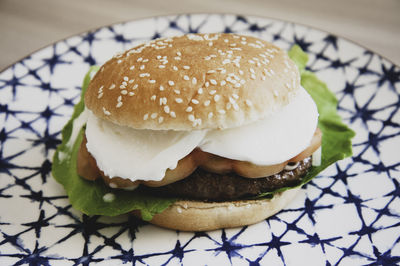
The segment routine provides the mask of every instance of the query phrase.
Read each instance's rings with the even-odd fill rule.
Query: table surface
[[[400,65],[400,0],[302,0],[222,0],[218,1],[206,0],[188,0],[184,1],[176,0],[88,0],[84,1],[72,0],[0,0],[0,33],[1,37],[0,46],[1,53],[0,62],[0,70],[7,67],[31,53],[63,38],[105,25],[125,21],[154,16],[187,13],[230,13],[262,16],[295,22],[314,27],[348,39],[373,51]]]

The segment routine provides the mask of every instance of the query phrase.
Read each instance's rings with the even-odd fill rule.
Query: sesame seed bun
[[[300,78],[297,68],[284,51],[265,41],[253,37],[230,34],[190,34],[177,37],[156,40],[140,45],[114,57],[103,65],[92,80],[85,95],[85,105],[97,116],[117,124],[138,129],[169,130],[182,130],[228,128],[235,127],[261,119],[288,103],[290,98],[300,87]]]
[[[207,231],[225,228],[230,228],[254,224],[259,222],[277,213],[290,203],[296,196],[301,188],[295,188],[274,195],[272,199],[247,200],[226,202],[207,202],[182,200],[176,202],[161,213],[155,215],[150,223],[166,228],[184,231]],[[141,214],[137,212],[133,213],[137,216]]]

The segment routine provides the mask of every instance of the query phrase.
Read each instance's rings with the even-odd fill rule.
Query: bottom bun
[[[301,188],[296,188],[277,194],[271,199],[243,200],[239,201],[219,202],[207,202],[183,200],[176,202],[161,213],[155,215],[150,223],[166,228],[184,231],[206,231],[224,228],[229,228],[243,226],[257,223],[275,214],[281,210],[292,201]]]

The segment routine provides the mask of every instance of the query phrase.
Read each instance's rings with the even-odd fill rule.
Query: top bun
[[[135,47],[115,56],[103,65],[91,81],[85,95],[85,104],[96,116],[117,124],[138,129],[167,130],[183,130],[228,128],[235,127],[261,119],[287,104],[300,87],[300,76],[297,68],[284,51],[265,41],[253,37],[230,34],[188,34],[188,35],[154,40]]]

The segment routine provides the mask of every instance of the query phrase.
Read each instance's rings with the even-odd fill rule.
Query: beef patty
[[[219,201],[234,200],[258,195],[266,192],[270,192],[283,187],[290,186],[294,186],[300,184],[303,177],[311,166],[311,156],[299,162],[299,164],[294,170],[284,170],[277,174],[271,176],[260,178],[244,178],[234,173],[222,174],[211,173],[199,168],[194,171],[191,175],[184,179],[165,186],[155,188],[151,188],[143,186],[140,189],[146,190],[150,193],[155,193],[170,196],[192,199],[215,201]]]

